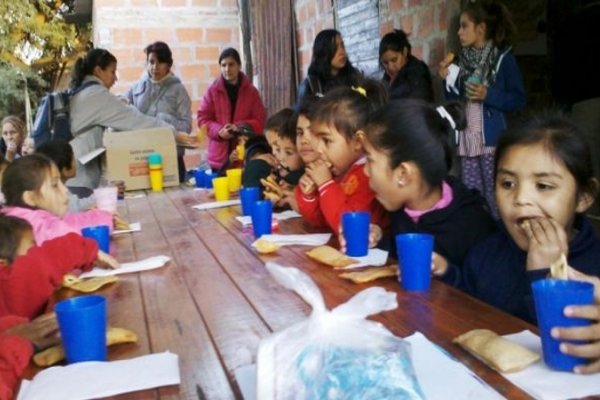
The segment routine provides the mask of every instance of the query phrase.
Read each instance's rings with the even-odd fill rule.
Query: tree
[[[65,72],[75,59],[87,50],[90,44],[91,25],[73,25],[65,23],[64,16],[73,10],[75,0],[31,0],[27,1],[0,1],[0,94],[0,116],[13,113],[24,117],[24,83],[27,82],[34,108],[45,91],[55,89]]]

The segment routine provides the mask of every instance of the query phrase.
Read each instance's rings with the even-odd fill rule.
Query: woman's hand
[[[237,127],[233,124],[229,123],[227,124],[226,124],[219,130],[218,134],[220,138],[224,140],[228,140],[232,139],[235,135],[234,133]]]
[[[199,144],[198,139],[196,135],[191,135],[185,132],[177,132],[175,139],[177,144],[180,145],[188,147],[198,147]]]
[[[555,220],[548,218],[535,218],[527,221],[528,223],[524,224],[524,229],[529,241],[529,245],[527,255],[527,269],[529,271],[547,268],[563,254],[567,257],[568,251],[567,235],[565,231]]]
[[[445,80],[448,75],[449,71],[449,67],[452,62],[453,62],[454,59],[454,55],[451,51],[438,65],[438,73],[441,78]]]
[[[369,224],[369,242],[368,247],[373,248],[380,242],[383,236],[383,231],[378,225],[374,224]],[[346,252],[346,242],[343,233],[343,226],[340,222],[338,235],[338,239],[340,246],[340,251],[344,253]]]
[[[306,167],[305,172],[310,178],[314,183],[318,188],[325,183],[333,179],[333,176],[331,172],[329,163],[321,159],[317,159],[317,160],[311,163]]]
[[[98,252],[97,261],[98,265],[104,268],[109,269],[115,269],[120,267],[121,265],[120,264],[115,258],[108,254],[100,250]]]
[[[482,84],[470,82],[467,81],[465,84],[466,93],[469,100],[474,101],[480,101],[480,102],[484,101],[487,95],[487,87]]]

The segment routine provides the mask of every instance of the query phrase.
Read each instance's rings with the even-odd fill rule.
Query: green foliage
[[[0,117],[12,113],[24,115],[24,81],[26,77],[34,112],[40,97],[48,90],[56,86],[67,66],[73,63],[77,56],[86,51],[89,45],[91,25],[73,25],[65,23],[64,15],[72,11],[74,0],[38,0],[16,1],[0,1]]]

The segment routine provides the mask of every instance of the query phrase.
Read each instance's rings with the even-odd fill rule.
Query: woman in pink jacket
[[[198,126],[206,125],[208,134],[208,162],[213,170],[222,170],[226,168],[230,153],[236,147],[239,131],[250,128],[255,133],[262,134],[266,116],[266,112],[258,91],[241,71],[241,60],[238,52],[232,48],[227,48],[220,53],[219,61],[221,76],[208,89],[204,95],[197,116]]]

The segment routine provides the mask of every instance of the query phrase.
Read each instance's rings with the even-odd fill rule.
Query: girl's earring
[[[404,180],[400,179],[398,179],[397,182],[398,187],[404,187],[406,184]]]

